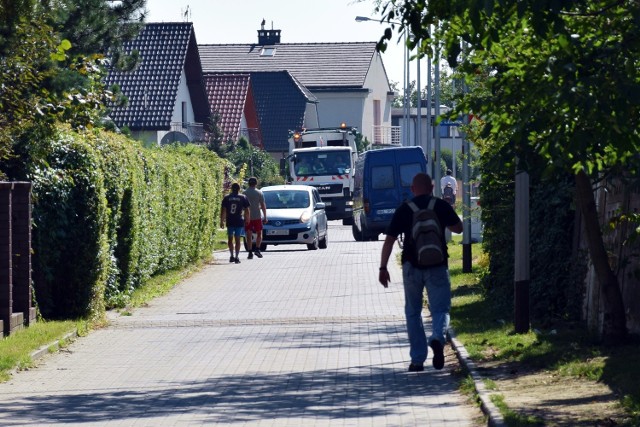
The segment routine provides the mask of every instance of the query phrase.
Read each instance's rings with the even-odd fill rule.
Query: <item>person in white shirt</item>
[[[451,205],[455,205],[455,201],[457,192],[457,183],[456,179],[452,175],[452,170],[447,168],[446,175],[441,178],[441,193],[444,199],[445,197],[445,190],[448,185],[450,185],[453,191],[453,200],[448,201]]]

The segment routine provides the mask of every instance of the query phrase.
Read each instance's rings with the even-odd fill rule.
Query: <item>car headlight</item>
[[[300,218],[301,223],[305,223],[309,222],[312,216],[310,212],[306,211],[304,212],[303,212]]]

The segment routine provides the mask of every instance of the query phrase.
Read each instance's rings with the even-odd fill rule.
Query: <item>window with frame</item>
[[[377,167],[373,167],[371,172],[372,189],[385,189],[394,188],[393,166],[381,166]]]
[[[408,164],[404,164],[400,165],[400,171],[401,187],[410,187],[412,183],[413,179],[417,173],[424,172],[421,167],[420,163],[412,163]]]
[[[261,51],[260,56],[272,57],[275,56],[276,48],[272,46],[264,46]]]

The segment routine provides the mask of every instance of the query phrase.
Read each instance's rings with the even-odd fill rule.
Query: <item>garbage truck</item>
[[[288,182],[293,185],[310,185],[317,188],[322,200],[325,204],[325,211],[329,220],[341,220],[346,225],[351,225],[352,221],[354,177],[353,179],[354,163],[357,157],[356,138],[358,134],[357,128],[349,127],[343,122],[339,127],[331,128],[297,129],[289,132],[289,144],[288,155],[281,160],[280,165],[281,172]]]

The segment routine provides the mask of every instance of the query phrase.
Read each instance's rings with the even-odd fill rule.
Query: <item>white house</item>
[[[266,30],[262,28],[258,33],[258,42],[254,44],[212,44],[198,45],[204,73],[238,73],[287,71],[294,79],[314,96],[317,101],[317,122],[319,127],[337,127],[343,122],[352,127],[357,127],[370,142],[381,142],[391,124],[391,113],[393,96],[380,53],[376,51],[376,42],[330,43],[281,43],[279,30]],[[264,140],[265,149],[272,151],[285,141],[271,141]],[[294,129],[296,125],[284,123],[285,128]]]

